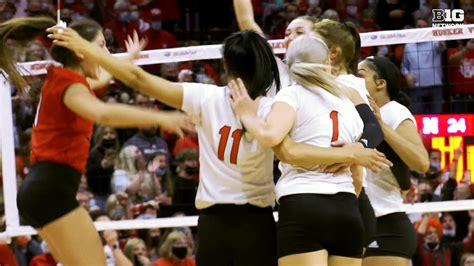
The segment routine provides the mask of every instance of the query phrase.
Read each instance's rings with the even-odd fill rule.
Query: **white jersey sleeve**
[[[391,101],[386,104],[380,108],[380,114],[381,112],[382,119],[390,128],[395,129],[404,121],[407,120],[411,120],[415,125],[416,127],[416,121],[414,117],[411,113],[408,108],[395,101]]]
[[[201,107],[205,99],[206,95],[211,95],[213,90],[219,89],[219,87],[214,85],[209,84],[191,83],[183,83],[183,103],[182,110],[190,114],[200,116],[201,112]]]
[[[277,102],[283,102],[289,105],[293,108],[295,112],[299,109],[299,104],[297,92],[293,87],[285,87],[276,95],[274,99],[274,103]]]
[[[337,81],[348,87],[355,89],[359,94],[365,102],[366,104],[370,104],[368,98],[369,94],[366,88],[365,81],[365,79],[357,77],[353,75],[341,75],[337,77]]]
[[[366,192],[372,204],[376,217],[380,217],[389,214],[399,212],[403,212],[403,199],[401,193],[401,189],[393,173],[389,167],[387,167],[376,173],[367,170],[367,175],[366,182],[367,180]],[[411,120],[416,126],[416,122],[413,116],[407,108],[395,101],[391,101],[381,107],[380,111],[383,122],[391,128],[395,130],[404,120]]]

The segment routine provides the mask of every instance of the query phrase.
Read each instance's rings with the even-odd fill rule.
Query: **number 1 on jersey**
[[[333,134],[331,140],[331,142],[333,142],[337,141],[339,136],[338,119],[338,112],[336,111],[332,111],[330,114],[330,119],[332,120],[333,128]]]
[[[223,161],[224,159],[224,155],[227,144],[227,143],[231,129],[232,128],[228,126],[224,126],[219,130],[219,134],[221,135],[218,148],[218,159]],[[241,129],[237,129],[233,131],[231,136],[233,140],[230,157],[230,163],[235,164],[237,164],[237,160],[238,152],[239,147],[242,134],[242,130]]]

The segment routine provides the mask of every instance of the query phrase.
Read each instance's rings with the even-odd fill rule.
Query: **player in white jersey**
[[[360,265],[363,245],[363,225],[357,206],[356,191],[360,190],[360,176],[353,178],[349,170],[336,174],[325,173],[319,170],[309,170],[293,165],[281,163],[282,174],[276,186],[276,195],[279,202],[279,220],[277,232],[279,265]],[[246,95],[243,84],[231,83],[233,107],[247,130],[265,146],[273,147],[279,144],[289,134],[294,141],[321,147],[330,147],[335,140],[341,140],[350,143],[355,143],[362,133],[363,124],[354,106],[345,95],[346,91],[336,82],[335,77],[328,73],[329,50],[322,40],[312,37],[303,36],[296,39],[290,44],[287,54],[291,77],[297,84],[283,89],[277,94],[270,113],[265,119],[258,117],[253,103]]]
[[[199,142],[200,170],[200,181],[196,198],[196,207],[201,210],[198,226],[199,244],[196,259],[198,265],[212,266],[231,265],[242,265],[269,266],[277,264],[275,223],[272,210],[275,200],[273,178],[273,154],[271,149],[266,148],[246,133],[230,106],[228,88],[205,84],[191,83],[174,83],[148,73],[136,66],[116,59],[105,53],[101,53],[86,43],[69,29],[65,29],[63,33],[56,32],[54,37],[60,40],[59,44],[67,47],[99,63],[127,85],[151,96],[172,107],[184,110],[194,115],[199,122],[197,126]],[[223,44],[223,60],[228,78],[241,77],[249,89],[248,93],[254,99],[259,97],[258,113],[263,116],[269,111],[271,100],[264,97],[274,82],[278,91],[280,83],[277,64],[271,48],[266,40],[254,31],[244,31],[235,33],[226,38]]]
[[[378,173],[368,172],[366,190],[377,217],[377,230],[374,241],[370,243],[364,255],[363,265],[373,266],[382,265],[393,265],[397,266],[408,265],[416,249],[416,235],[414,228],[403,209],[403,199],[402,192],[410,189],[410,177],[409,168],[422,174],[429,169],[429,161],[428,154],[417,131],[415,119],[407,108],[409,102],[408,98],[400,89],[400,73],[397,67],[388,59],[384,57],[371,57],[359,63],[359,74],[365,78],[366,86],[374,100],[373,106],[384,132],[384,142],[376,148],[383,151],[394,164],[393,168],[388,168]]]

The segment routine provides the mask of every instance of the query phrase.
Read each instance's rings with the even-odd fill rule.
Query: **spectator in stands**
[[[459,42],[459,47],[455,48],[450,48],[447,52],[448,56],[449,72],[448,81],[450,85],[449,89],[451,100],[451,112],[456,113],[474,113],[474,39],[464,40]]]
[[[131,145],[125,147],[120,151],[118,159],[115,164],[115,168],[112,179],[112,190],[117,193],[118,192],[125,192],[134,195],[142,183],[145,177],[146,173],[146,161],[142,153],[136,146]]]
[[[461,261],[461,266],[474,266],[474,253],[466,253],[462,256]]]
[[[438,195],[434,195],[433,193],[433,189],[431,185],[427,179],[422,179],[418,182],[417,191],[418,195],[417,200],[419,202],[427,202],[440,201],[441,199]]]
[[[179,72],[178,77],[178,82],[196,82],[196,77],[193,71],[189,69],[183,69]]]
[[[15,16],[17,9],[13,3],[6,0],[0,0],[0,23],[1,23],[13,18]]]
[[[31,41],[27,46],[25,53],[25,62],[37,61],[46,60],[50,60],[51,58],[48,51],[46,47],[43,46],[40,42],[36,41]]]
[[[104,25],[104,29],[111,29],[114,34],[115,39],[117,44],[121,51],[125,51],[125,41],[128,35],[133,34],[133,31],[130,31],[128,25],[131,19],[131,7],[128,1],[123,0],[119,0],[114,3],[113,9],[116,16],[116,19],[111,20]]]
[[[198,153],[194,150],[189,149],[185,149],[175,156],[178,162],[177,173],[174,183],[175,188],[174,193],[173,204],[176,212],[177,211],[183,212],[187,215],[191,215],[196,214],[196,209],[194,205],[197,188],[197,183],[195,179],[199,171],[198,164]]]
[[[340,22],[340,20],[339,16],[336,10],[332,9],[328,9],[324,11],[321,16],[321,19],[329,19]]]
[[[132,238],[127,241],[127,242],[124,249],[124,253],[127,258],[131,261],[134,266],[136,265],[141,266],[151,266],[152,264],[150,259],[148,258],[145,244],[143,240],[138,238]]]
[[[173,155],[176,156],[185,149],[190,149],[195,151],[198,152],[199,148],[197,133],[193,132],[192,132],[185,134],[185,137],[178,139],[175,143],[175,145],[173,151]]]
[[[442,237],[443,233],[443,228],[436,215],[427,215],[425,214],[422,219],[415,224],[418,235],[418,241],[417,252],[414,258],[414,265],[428,266],[435,265],[459,265],[459,260],[463,252],[472,252],[474,249],[474,234],[472,234],[474,230],[473,227],[467,237],[461,242],[451,242],[443,241]]]
[[[434,114],[440,114],[442,111],[443,98],[442,83],[442,67],[441,63],[442,53],[446,47],[445,42],[434,41],[426,42],[408,43],[405,47],[404,54],[401,66],[401,73],[405,76],[408,87],[408,92],[412,102],[412,113],[417,114],[427,113]],[[417,28],[423,28],[428,26],[426,19],[418,19],[416,24]]]
[[[174,186],[171,173],[169,166],[169,154],[162,151],[157,151],[152,157],[152,158],[148,164],[148,170],[151,174],[151,180],[150,184],[153,184],[154,189],[153,192],[148,194],[148,197],[142,196],[143,199],[148,200],[156,200],[159,204],[160,212],[160,216],[171,216],[171,207],[173,200]],[[143,195],[147,183],[145,181],[145,185],[142,189],[142,193]],[[152,187],[149,184],[148,187]]]
[[[168,152],[168,146],[166,142],[161,138],[157,136],[157,128],[148,128],[144,129],[139,129],[137,133],[125,141],[123,148],[132,145],[137,146],[145,157],[145,160],[149,160],[152,154],[159,150],[163,150]],[[141,107],[146,108],[153,108],[153,103],[150,98],[140,93],[136,93],[134,99],[134,104]],[[120,133],[130,133],[127,131],[123,131]]]
[[[133,266],[132,262],[125,256],[123,252],[120,248],[118,240],[118,235],[117,231],[113,230],[105,230],[99,232],[102,242],[104,246],[104,252],[106,256],[106,266]],[[111,220],[107,213],[101,210],[97,210],[90,213],[91,217],[93,221],[106,222],[111,221]]]
[[[109,216],[112,220],[134,219],[131,210],[131,206],[129,198],[127,194],[123,192],[118,192],[120,193],[113,194],[109,196],[106,202],[105,211]]]
[[[11,246],[19,265],[21,266],[29,264],[33,257],[37,256],[43,252],[41,248],[40,242],[28,235],[24,236],[15,237],[12,242]]]
[[[168,80],[173,82],[177,82],[178,80],[179,69],[177,63],[163,63],[165,64],[161,64],[161,69],[160,74],[161,72],[161,77]]]
[[[154,262],[154,266],[194,266],[196,265],[195,261],[192,257],[192,250],[188,242],[184,233],[178,231],[174,231],[168,235],[166,239],[162,245],[159,250],[160,258]]]
[[[55,266],[58,264],[57,262],[50,252],[46,242],[42,240],[41,245],[42,254],[39,254],[32,258],[29,264],[29,266]],[[0,265],[4,265],[2,264],[0,263]]]
[[[382,30],[396,30],[405,28],[406,25],[413,25],[412,12],[419,8],[418,1],[406,0],[378,0],[376,5],[377,23],[380,26]]]
[[[88,212],[91,210],[91,200],[92,196],[90,192],[86,190],[81,189],[80,188],[76,194],[76,199],[81,207],[85,208]]]
[[[177,46],[176,39],[174,35],[167,31],[162,28],[162,12],[159,8],[155,8],[150,11],[150,15],[147,22],[150,24],[150,28],[142,34],[143,36],[148,39],[148,43],[145,50],[160,49],[167,48],[173,48]]]
[[[140,239],[143,239],[146,245],[149,256],[152,262],[158,259],[159,255],[159,247],[160,249],[162,243],[160,242],[162,241],[161,234],[161,229],[159,228],[153,228],[149,229],[140,229],[137,234]]]
[[[96,129],[94,136],[94,141],[95,145],[90,152],[87,164],[86,173],[89,188],[94,195],[98,207],[102,209],[105,207],[105,202],[108,196],[112,193],[111,186],[112,175],[114,171],[115,161],[120,149],[116,130],[112,127],[100,126]]]

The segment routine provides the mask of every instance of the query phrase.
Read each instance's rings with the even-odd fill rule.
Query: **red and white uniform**
[[[64,93],[68,87],[74,84],[80,83],[89,88],[91,94],[95,94],[84,77],[77,73],[67,69],[55,67],[50,67],[43,86],[36,116],[33,128],[31,142],[31,153],[30,160],[31,164],[42,161],[61,163],[72,167],[84,174],[89,151],[90,141],[93,130],[93,122],[87,120],[79,116],[66,107],[63,101]]]

